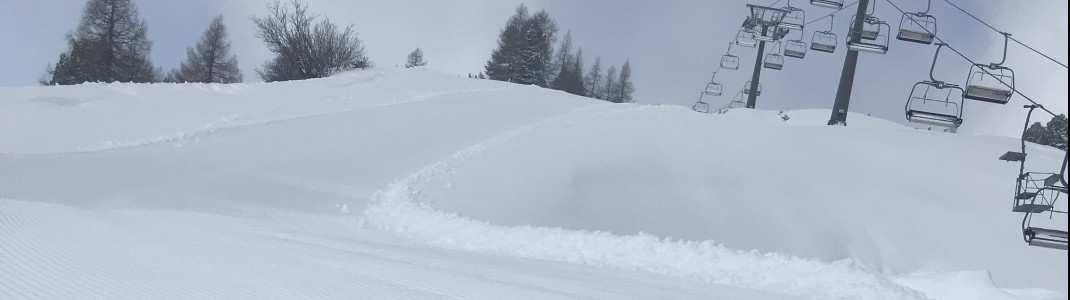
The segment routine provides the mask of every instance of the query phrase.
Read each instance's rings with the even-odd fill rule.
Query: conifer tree
[[[417,48],[407,56],[406,68],[410,68],[424,66],[428,63],[424,59],[422,50],[419,48]]]
[[[530,16],[527,7],[522,4],[516,8],[515,14],[509,19],[499,35],[498,46],[493,52],[485,67],[487,77],[494,80],[549,87],[554,76],[553,72],[553,44],[556,38],[557,26],[545,11],[541,11]]]
[[[230,51],[231,43],[228,39],[226,28],[223,22],[222,16],[217,16],[211,23],[196,45],[187,49],[187,60],[181,63],[178,69],[172,71],[167,77],[167,81],[174,82],[219,83],[234,83],[241,82],[243,77],[239,69],[237,58]]]
[[[84,7],[82,17],[76,31],[68,36],[68,50],[62,54],[56,64],[47,68],[46,78],[41,80],[42,84],[59,85],[76,84],[86,82],[155,82],[159,75],[149,58],[152,43],[147,39],[147,29],[144,22],[139,16],[137,9],[130,0],[89,0]]]
[[[595,61],[590,70],[584,75],[584,84],[587,92],[587,96],[596,99],[603,99],[604,92],[602,90],[603,86],[603,82],[600,58],[596,57]]]
[[[632,72],[630,65],[630,61],[626,61],[623,65],[621,69],[620,76],[616,85],[619,90],[617,94],[619,100],[618,103],[633,103],[634,101],[633,95],[634,91],[634,85],[631,79]]]
[[[620,97],[619,90],[616,88],[618,83],[617,78],[617,70],[615,65],[609,67],[606,74],[606,78],[603,90],[606,92],[603,99],[610,102],[619,103],[620,101]]]

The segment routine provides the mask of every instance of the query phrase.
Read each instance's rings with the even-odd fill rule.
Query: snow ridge
[[[451,166],[542,125],[565,121],[569,118],[593,109],[582,107],[571,112],[514,130],[464,149],[444,160],[423,168],[375,193],[372,198],[374,202],[364,213],[361,222],[364,227],[390,231],[407,238],[424,242],[429,245],[449,249],[641,271],[688,278],[694,280],[793,295],[829,299],[928,299],[925,295],[863,268],[848,260],[837,261],[832,263],[775,253],[763,253],[728,249],[712,241],[691,241],[660,238],[649,234],[617,235],[610,233],[527,226],[507,227],[476,220],[458,214],[439,211],[433,207],[433,199],[425,199],[414,186],[433,177],[451,174]],[[643,109],[638,107],[624,107],[601,113],[612,113]]]

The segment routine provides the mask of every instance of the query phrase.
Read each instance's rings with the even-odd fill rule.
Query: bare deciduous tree
[[[253,19],[257,29],[257,35],[276,56],[256,71],[262,79],[269,82],[276,81],[296,80],[327,77],[338,72],[371,66],[361,41],[357,36],[351,25],[341,30],[326,18],[316,22],[321,16],[309,14],[307,5],[295,0],[290,0],[292,10],[277,1],[268,6],[269,15]]]

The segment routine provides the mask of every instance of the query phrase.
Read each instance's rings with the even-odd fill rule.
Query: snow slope
[[[1016,167],[994,159],[1017,144],[1014,139],[924,132],[855,114],[849,128],[823,126],[827,111],[791,111],[784,122],[777,112],[734,110],[722,115],[698,114],[678,106],[615,105],[533,87],[461,78],[418,70],[377,70],[348,73],[325,79],[267,84],[209,85],[88,84],[64,87],[0,88],[0,299],[214,298],[511,299],[593,298],[598,299],[1066,299],[1067,253],[1027,247],[1020,241],[1018,216],[1008,211]],[[1039,168],[1057,166],[1062,152],[1036,148],[1030,159]]]

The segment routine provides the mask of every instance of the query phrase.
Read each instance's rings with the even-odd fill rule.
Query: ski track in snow
[[[590,232],[553,228],[529,227],[505,227],[474,220],[455,214],[434,210],[433,199],[423,199],[414,184],[438,176],[449,176],[451,166],[548,123],[565,122],[570,118],[593,111],[590,107],[582,107],[571,112],[519,128],[464,149],[440,162],[427,166],[375,193],[372,199],[376,201],[363,215],[362,224],[371,228],[392,231],[403,236],[435,246],[450,249],[634,270],[684,277],[700,281],[823,299],[928,299],[925,295],[900,285],[882,276],[855,266],[849,260],[830,263],[779,254],[731,250],[709,241],[678,241],[645,234],[623,236],[602,232]],[[593,114],[618,113],[644,109],[633,107],[600,112]]]
[[[108,141],[102,146],[93,146],[73,151],[42,152],[30,153],[20,153],[16,152],[0,153],[4,155],[51,155],[80,154],[109,151],[163,144],[183,142],[230,131],[312,118],[332,116],[378,108],[416,103],[442,97],[467,94],[495,92],[503,89],[498,89],[481,89],[430,93],[413,97],[407,100],[399,100],[332,111],[296,115],[273,119],[238,121],[249,112],[234,114],[223,118],[218,121],[207,124],[201,128],[193,131],[176,133],[171,135],[158,136],[153,138],[119,141]],[[282,104],[272,107],[268,111],[277,110]],[[343,99],[352,99],[350,96]]]

